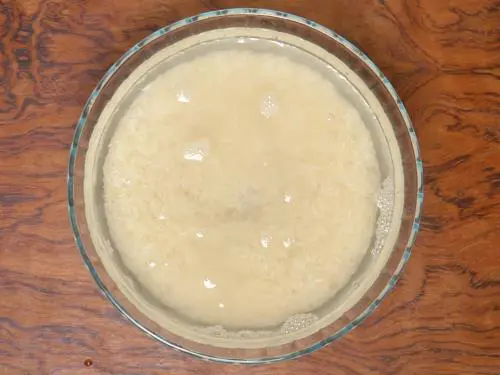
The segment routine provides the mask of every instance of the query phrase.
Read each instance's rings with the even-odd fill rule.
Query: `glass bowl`
[[[230,363],[263,363],[291,359],[314,351],[341,337],[359,325],[381,302],[392,289],[408,260],[419,226],[419,216],[423,198],[422,181],[423,173],[417,139],[406,109],[390,83],[372,61],[355,46],[334,32],[307,19],[277,11],[245,8],[213,11],[188,18],[156,31],[130,49],[109,69],[90,96],[77,125],[71,149],[67,182],[69,215],[76,242],[85,263],[101,292],[127,320],[150,336],[170,347],[200,358]],[[106,144],[112,132],[112,125],[98,131],[96,125],[110,100],[120,87],[126,86],[127,79],[137,67],[153,60],[157,51],[189,41],[190,37],[237,27],[242,37],[251,37],[263,30],[272,31],[274,42],[292,44],[301,39],[307,51],[327,64],[356,95],[351,100],[360,110],[365,121],[377,139],[375,145],[380,154],[385,174],[394,177],[391,183],[397,202],[391,209],[389,233],[381,247],[373,248],[367,253],[358,270],[347,285],[324,306],[320,316],[326,317],[305,328],[298,328],[285,333],[282,338],[264,346],[259,339],[242,339],[235,344],[226,345],[223,337],[210,342],[181,336],[159,324],[144,313],[128,292],[140,289],[119,258],[119,254],[112,251],[100,197],[102,166],[106,153],[103,147],[93,159],[94,170],[89,172],[88,152],[94,142]],[[91,184],[96,194],[89,200],[84,193],[85,181]],[[376,267],[376,275],[371,278],[363,277],[368,267]],[[119,286],[110,275],[118,271],[124,276]],[[350,303],[345,303],[347,296],[351,296]]]

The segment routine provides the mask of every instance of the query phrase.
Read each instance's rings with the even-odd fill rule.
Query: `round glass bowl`
[[[371,60],[352,44],[337,34],[309,20],[281,12],[259,9],[231,9],[211,12],[185,19],[155,32],[132,48],[111,67],[92,93],[78,123],[71,148],[68,176],[68,202],[70,219],[76,242],[86,265],[105,297],[133,324],[165,345],[201,358],[233,363],[265,363],[294,358],[311,352],[339,338],[357,326],[371,313],[394,286],[410,256],[412,246],[419,227],[419,214],[423,199],[422,184],[422,163],[420,159],[417,140],[407,112],[393,87]],[[385,215],[383,242],[375,240],[350,282],[323,306],[314,312],[316,319],[281,326],[280,334],[268,337],[246,333],[234,335],[230,332],[212,330],[210,334],[202,330],[180,335],[174,323],[170,326],[160,325],[154,315],[163,313],[146,290],[142,289],[122,262],[118,251],[114,251],[107,227],[102,198],[102,169],[108,144],[120,114],[139,87],[154,76],[155,69],[167,61],[175,61],[176,56],[186,56],[194,49],[221,48],[232,41],[246,48],[253,48],[255,40],[266,40],[280,47],[286,45],[326,67],[323,73],[332,77],[361,115],[371,133],[388,193],[394,199]],[[143,77],[133,82],[129,79],[139,66],[145,73]],[[110,103],[121,91],[122,95],[114,108],[109,108]],[[158,51],[172,51],[172,56],[165,60]],[[144,305],[149,306],[152,313],[145,313]],[[102,119],[107,117],[104,127]]]

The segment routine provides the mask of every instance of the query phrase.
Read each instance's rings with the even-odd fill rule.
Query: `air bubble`
[[[268,248],[272,239],[272,236],[263,236],[260,241],[262,246],[265,248]]]
[[[207,278],[203,281],[205,288],[210,289],[214,289],[216,286],[216,284],[211,281],[211,280]]]

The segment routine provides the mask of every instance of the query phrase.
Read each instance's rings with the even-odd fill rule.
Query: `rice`
[[[377,159],[369,132],[355,108],[339,93],[333,84],[312,68],[278,54],[237,50],[226,50],[207,53],[172,67],[144,88],[121,119],[110,143],[104,166],[104,197],[106,218],[113,241],[124,262],[136,278],[158,301],[201,324],[251,329],[273,326],[284,322],[293,315],[314,311],[346,284],[369,249],[377,217],[376,200],[381,178]]]

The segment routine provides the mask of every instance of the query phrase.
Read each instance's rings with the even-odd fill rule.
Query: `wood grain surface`
[[[0,374],[56,374],[60,375],[99,374],[138,375],[142,374],[209,375],[230,374],[269,375],[273,374],[390,375],[455,374],[500,375],[500,0],[77,0],[0,0]],[[65,180],[69,148],[76,123],[86,98],[108,67],[133,44],[161,26],[204,10],[240,6],[268,7],[295,13],[315,20],[346,36],[368,53],[392,81],[408,107],[421,142],[426,178],[422,229],[407,270],[395,290],[366,322],[341,340],[312,355],[288,363],[251,367],[220,365],[193,359],[161,346],[132,327],[100,296],[75,247],[67,217]]]

